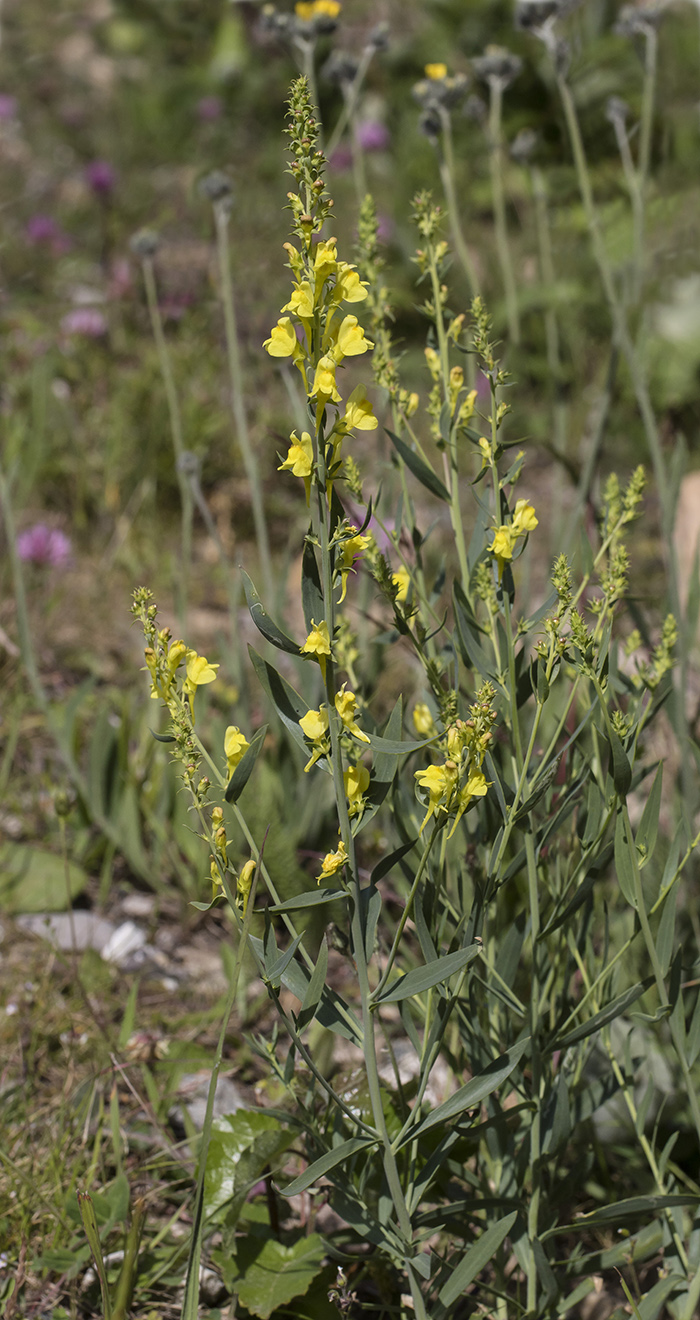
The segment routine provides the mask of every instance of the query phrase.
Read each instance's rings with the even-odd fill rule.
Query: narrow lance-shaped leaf
[[[439,1301],[446,1307],[452,1306],[457,1299],[489,1263],[504,1241],[514,1224],[517,1217],[517,1210],[507,1215],[487,1229],[471,1247],[439,1294]]]
[[[247,784],[263,746],[268,726],[264,725],[258,729],[240,762],[236,767],[229,781],[225,791],[225,800],[232,804],[237,802]]]
[[[265,609],[262,601],[252,581],[246,572],[241,568],[241,573],[247,602],[252,621],[264,637],[278,649],[284,652],[298,656],[300,652],[299,644],[289,637],[271,618]]]
[[[445,981],[468,965],[481,951],[481,944],[474,944],[439,958],[402,976],[387,989],[375,1002],[381,1004],[399,1001],[421,993]]]
[[[376,1144],[371,1138],[351,1138],[326,1153],[308,1167],[304,1173],[300,1175],[284,1188],[280,1188],[281,1194],[286,1197],[293,1196],[304,1191],[320,1178],[326,1175],[339,1164],[348,1160],[359,1151]]]
[[[405,464],[422,485],[441,500],[449,503],[450,497],[448,490],[426,462],[391,430],[385,428],[398,454]]]
[[[414,1140],[432,1127],[442,1125],[446,1122],[481,1104],[481,1101],[498,1088],[513,1072],[530,1043],[528,1036],[511,1047],[509,1051],[493,1060],[484,1070],[434,1110],[415,1128],[409,1129],[404,1141]]]
[[[302,603],[307,632],[311,631],[313,620],[318,620],[325,617],[325,607],[322,588],[314,546],[308,538],[305,542],[302,558],[302,576],[301,587]]]

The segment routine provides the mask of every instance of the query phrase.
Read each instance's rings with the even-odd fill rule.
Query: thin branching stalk
[[[451,118],[448,110],[441,105],[440,116],[442,131],[442,153],[439,165],[441,181],[446,201],[453,244],[467,280],[471,298],[480,295],[481,290],[478,272],[464,235],[456,193],[454,153]]]
[[[489,145],[492,195],[496,243],[504,290],[509,335],[514,346],[520,343],[520,322],[516,284],[508,234],[504,179],[504,151],[502,133],[502,89],[499,79],[490,78]]]

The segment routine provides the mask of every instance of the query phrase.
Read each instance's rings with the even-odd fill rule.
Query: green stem
[[[231,404],[236,430],[249,488],[257,546],[264,586],[268,599],[272,597],[274,588],[270,550],[259,469],[251,441],[244,399],[244,376],[241,359],[235,311],[229,237],[229,210],[225,203],[215,203],[214,210],[220,278],[220,290],[224,311]]]
[[[440,162],[440,176],[447,205],[451,233],[454,247],[467,279],[471,299],[481,294],[480,280],[463,232],[456,195],[454,155],[452,136],[451,118],[448,111],[441,107],[440,112],[442,128],[442,158]]]
[[[426,844],[394,936],[391,948],[381,977],[373,996],[375,1000],[380,996],[388,981],[398,950],[404,930],[411,913],[416,893],[426,867],[432,847],[441,824],[436,819],[430,838]]]
[[[502,126],[502,89],[497,79],[490,79],[489,144],[492,194],[496,243],[503,282],[509,333],[512,342],[516,345],[520,343],[520,325],[516,284],[508,236],[504,184]]]
[[[469,580],[469,573],[465,537],[460,500],[459,477],[457,454],[457,443],[451,427],[449,445],[449,463],[445,452],[445,476],[450,495],[450,515],[458,556],[462,588],[473,609]],[[449,385],[450,374],[449,357],[449,349],[442,308],[442,298],[439,275],[434,246],[431,241],[429,252],[430,263],[429,267],[443,386],[443,395],[446,406],[450,406]]]
[[[149,256],[141,259],[148,310],[166,396],[181,504],[181,562],[177,580],[178,614],[183,632],[186,628],[188,582],[192,558],[193,503],[188,481],[182,467],[184,448],[181,416],[174,375],[165,337],[158,300],[153,261]]]

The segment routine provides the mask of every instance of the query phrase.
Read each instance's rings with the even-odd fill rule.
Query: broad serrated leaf
[[[446,981],[453,975],[459,972],[481,952],[481,944],[473,944],[465,948],[439,958],[402,976],[373,1001],[378,1005],[395,1002],[423,993],[427,990]]]
[[[228,1223],[235,1223],[251,1187],[258,1181],[266,1166],[291,1145],[294,1139],[294,1133],[282,1127],[278,1118],[262,1110],[239,1109],[234,1113],[214,1120],[209,1143],[204,1188],[204,1210],[207,1218],[219,1213],[226,1206]]]
[[[282,1195],[286,1197],[293,1196],[305,1190],[340,1164],[348,1160],[359,1151],[376,1144],[371,1138],[352,1138],[326,1152],[309,1166],[305,1171],[285,1187],[280,1189]]]
[[[445,502],[450,503],[450,495],[443,483],[424,460],[392,431],[385,428],[397,452],[405,464],[422,485],[432,493]]]
[[[495,1223],[481,1235],[477,1242],[470,1247],[439,1295],[439,1302],[446,1307],[450,1307],[481,1272],[492,1259],[508,1235],[517,1217],[516,1210]]]
[[[289,654],[300,656],[300,645],[289,637],[271,618],[266,611],[258,592],[247,573],[241,568],[241,573],[247,602],[252,621],[263,636],[278,649]]]
[[[226,802],[233,804],[238,801],[252,773],[261,750],[267,733],[267,724],[257,730],[240,762],[236,767],[228,783],[224,794]]]
[[[264,1320],[296,1298],[305,1294],[322,1269],[327,1248],[319,1234],[302,1235],[291,1247],[273,1237],[259,1238],[249,1234],[237,1245],[236,1264],[239,1272],[233,1281],[233,1288],[249,1313]]]

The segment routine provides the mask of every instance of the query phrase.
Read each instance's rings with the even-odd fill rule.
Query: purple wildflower
[[[395,228],[393,220],[384,213],[380,213],[377,218],[377,238],[380,243],[388,243],[392,241],[394,236]]]
[[[24,561],[54,567],[64,567],[71,557],[71,544],[69,538],[58,529],[50,529],[45,523],[37,523],[18,535],[16,544],[19,557]]]
[[[331,169],[339,173],[347,172],[352,167],[352,154],[350,148],[344,144],[337,147],[328,160],[328,164]]]
[[[61,328],[65,333],[80,335],[89,338],[98,338],[106,334],[108,328],[106,319],[103,313],[95,307],[84,306],[76,308],[64,316],[61,321]]]
[[[25,236],[28,242],[33,245],[44,245],[50,248],[56,256],[69,250],[71,245],[70,239],[57,222],[51,216],[44,214],[36,214],[29,219],[25,228]]]
[[[8,94],[0,94],[0,121],[7,121],[16,118],[17,106],[17,101],[15,97]]]
[[[201,98],[198,102],[196,108],[197,116],[201,122],[212,122],[217,120],[222,116],[223,106],[221,99],[217,96],[213,95],[209,95]]]
[[[84,173],[86,181],[96,196],[106,198],[110,196],[116,183],[116,172],[109,162],[101,160],[96,160],[87,165]]]
[[[378,120],[366,120],[358,126],[357,133],[358,141],[364,152],[383,151],[388,148],[390,141],[390,134],[385,124]]]

